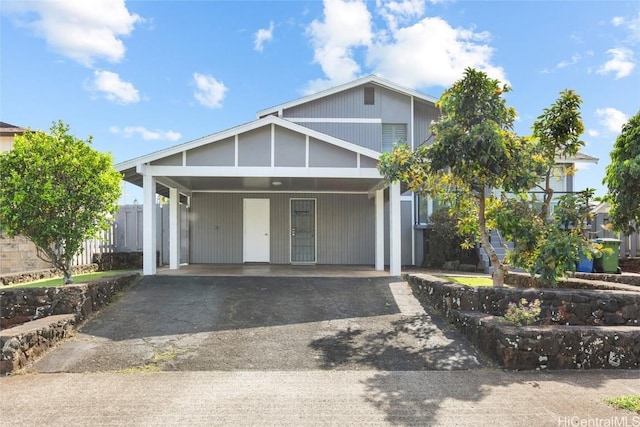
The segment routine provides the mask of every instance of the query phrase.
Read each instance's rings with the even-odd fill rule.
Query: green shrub
[[[534,324],[537,321],[541,311],[540,305],[541,303],[539,299],[534,300],[533,302],[529,302],[523,297],[518,304],[510,302],[508,308],[504,316],[506,320],[516,325],[521,326]]]

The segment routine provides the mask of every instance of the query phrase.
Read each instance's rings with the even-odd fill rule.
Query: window
[[[407,125],[403,123],[401,124],[382,124],[382,131],[383,132],[382,139],[382,152],[388,152],[392,151],[394,144],[401,144],[407,142]]]
[[[364,105],[374,105],[375,103],[375,92],[374,87],[364,87]]]

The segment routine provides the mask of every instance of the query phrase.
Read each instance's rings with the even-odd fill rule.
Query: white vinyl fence
[[[621,240],[620,249],[620,258],[631,257],[640,257],[640,233],[637,232],[633,234],[629,235],[620,234],[620,235],[613,233],[607,228],[608,220],[608,216],[606,212],[598,212],[595,216],[592,222],[592,234],[591,238],[615,238]]]
[[[101,239],[93,239],[85,241],[82,252],[75,257],[73,265],[91,264],[94,253],[124,252],[143,252],[143,205],[135,205],[122,205],[117,213],[111,229],[105,232]],[[169,205],[156,204],[157,223],[156,232],[157,249],[162,264],[169,264]],[[184,205],[180,205],[180,217],[181,263],[186,263],[189,259],[189,209]]]

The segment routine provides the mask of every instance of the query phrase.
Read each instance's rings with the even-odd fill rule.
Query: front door
[[[291,263],[316,263],[316,199],[291,199],[291,209],[290,213],[291,219]]]
[[[244,226],[243,237],[243,253],[244,262],[270,262],[270,199],[244,199],[244,205],[243,222]]]

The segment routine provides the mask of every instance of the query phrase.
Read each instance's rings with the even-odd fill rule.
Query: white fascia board
[[[146,166],[145,172],[153,176],[165,177],[178,176],[201,177],[289,177],[336,178],[367,178],[382,179],[377,169],[369,168],[342,168],[312,167],[308,168],[302,167],[234,167],[204,166]]]
[[[296,123],[334,123],[357,124],[381,124],[383,119],[377,118],[323,118],[301,117],[287,117],[286,120]]]
[[[200,138],[158,151],[136,158],[115,165],[116,170],[121,171],[135,167],[142,163],[147,163],[185,151],[228,138],[236,135],[245,132],[273,123],[276,117],[265,117],[265,118],[246,123],[226,130],[205,136]]]
[[[381,78],[375,75],[370,75],[365,77],[331,88],[291,101],[268,108],[257,112],[258,118],[277,113],[281,115],[283,110],[289,108],[319,99],[325,97],[365,84],[374,83],[391,90],[429,102],[436,104],[437,99],[409,88],[404,87],[390,81]]]
[[[590,163],[597,164],[599,160],[600,159],[595,157],[589,156],[585,157],[561,157],[554,159],[555,163],[558,164],[563,164],[584,163]]]

